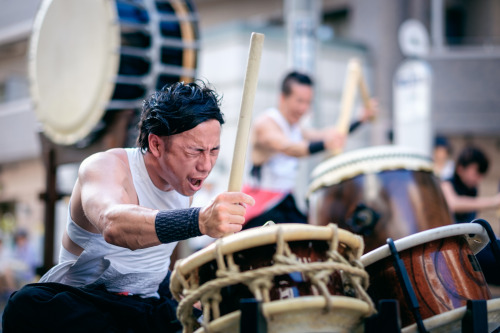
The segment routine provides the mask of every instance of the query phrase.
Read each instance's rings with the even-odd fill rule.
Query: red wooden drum
[[[30,90],[34,103],[34,111],[42,125],[45,134],[56,144],[71,145],[84,138],[93,130],[106,125],[107,116],[118,110],[136,110],[141,107],[144,97],[166,84],[180,81],[191,82],[195,75],[198,45],[198,17],[190,0],[163,1],[143,0],[127,1],[115,0],[44,0],[41,4],[34,23],[29,53],[29,68]]]
[[[435,227],[451,224],[452,219],[438,181],[432,172],[432,163],[429,158],[406,148],[394,146],[379,146],[352,151],[329,159],[317,166],[313,172],[308,194],[309,210],[309,224],[320,225],[335,223],[341,228],[363,235],[366,253],[384,244],[387,238],[397,239]]]
[[[407,271],[418,301],[421,317],[425,319],[465,306],[468,300],[490,300],[491,295],[479,265],[474,254],[480,251],[490,241],[482,225],[473,223],[469,224],[458,224],[436,228],[397,240],[394,243]],[[416,323],[411,308],[405,298],[402,284],[398,278],[389,249],[387,244],[362,256],[361,260],[370,276],[370,285],[368,292],[374,302],[384,299],[398,299],[403,327]]]
[[[177,263],[171,278],[171,290],[174,296],[180,300],[178,315],[184,326],[186,332],[191,332],[195,327],[191,314],[191,308],[194,303],[200,300],[203,307],[203,327],[200,331],[239,332],[239,303],[242,298],[255,298],[263,302],[263,313],[267,320],[269,332],[299,332],[314,331],[321,332],[334,327],[342,327],[346,330],[354,329],[362,324],[362,318],[372,313],[373,309],[371,301],[364,291],[368,277],[358,260],[363,250],[362,238],[344,230],[339,229],[334,225],[320,227],[300,224],[281,224],[247,230],[221,239],[208,247]]]

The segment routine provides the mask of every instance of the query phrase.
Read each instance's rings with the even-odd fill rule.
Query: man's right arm
[[[254,138],[254,148],[260,151],[264,155],[270,155],[277,153],[282,153],[289,156],[300,157],[308,156],[310,154],[309,147],[309,143],[306,139],[299,142],[293,142],[286,136],[278,125],[269,117],[262,117],[255,122],[253,134]],[[262,164],[254,159],[254,161],[257,165]]]
[[[163,238],[158,232],[170,233],[177,229],[186,227],[183,216],[192,217],[195,209],[161,211],[144,207],[138,205],[136,195],[128,168],[117,156],[109,156],[109,153],[102,153],[83,163],[79,175],[82,205],[86,217],[103,236],[108,243],[115,245],[132,249],[145,248],[161,244],[160,237],[164,242],[177,241],[182,239]],[[222,193],[208,206],[196,212],[199,231],[212,237],[220,237],[227,233],[240,231],[244,220],[245,209],[242,205],[254,205],[254,200],[249,196],[240,192]]]

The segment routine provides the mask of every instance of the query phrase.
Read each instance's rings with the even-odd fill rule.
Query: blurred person
[[[28,232],[24,229],[21,228],[16,230],[13,236],[14,240],[12,255],[13,259],[23,264],[23,269],[16,270],[16,279],[22,284],[34,282],[36,273],[36,270],[40,264],[40,260],[38,259],[38,255],[32,245],[29,241]]]
[[[216,237],[241,230],[244,220],[245,206],[254,204],[252,197],[240,192],[225,192],[220,194],[209,204],[203,207],[190,207],[191,197],[202,188],[219,155],[221,126],[224,122],[217,93],[204,84],[179,82],[165,87],[151,96],[144,102],[139,125],[138,148],[118,148],[94,154],[83,161],[70,199],[67,228],[63,236],[59,263],[43,276],[39,283],[27,285],[12,295],[3,314],[3,332],[176,332],[183,328],[176,316],[177,303],[173,299],[169,289],[169,271],[170,257],[178,241],[205,234]]]
[[[441,136],[437,136],[435,140],[433,152],[433,163],[434,173],[438,178],[442,180],[446,180],[452,177],[454,172],[454,163],[451,157],[452,151],[451,146],[446,138]]]
[[[299,164],[299,159],[327,150],[332,151],[343,147],[345,140],[345,136],[337,131],[335,127],[320,129],[305,128],[299,123],[310,109],[313,101],[313,81],[308,75],[294,71],[287,74],[282,82],[278,108],[271,108],[255,120],[252,130],[252,138],[250,156],[252,165],[249,179],[242,191],[252,196],[256,201],[255,206],[247,208],[245,229],[260,226],[270,220],[277,223],[307,223],[307,217],[297,206],[295,199],[292,193],[296,183]],[[377,111],[376,101],[371,100],[372,108],[364,109],[360,120],[351,125],[350,131],[356,129],[361,124],[371,119]]]
[[[489,167],[489,161],[485,154],[479,149],[472,146],[463,149],[457,160],[454,172],[451,178],[445,180],[441,185],[442,190],[450,209],[453,213],[456,224],[457,223],[469,222],[476,218],[477,212],[482,210],[500,208],[500,192],[493,196],[483,197],[478,197],[478,187]]]
[[[15,281],[13,272],[11,268],[12,256],[10,249],[4,243],[4,235],[0,231],[0,301],[2,305],[15,290],[17,286]]]
[[[462,150],[457,160],[454,172],[452,177],[442,182],[441,186],[448,205],[453,214],[456,223],[465,223],[470,222],[476,218],[478,212],[484,210],[500,208],[500,193],[490,196],[478,196],[478,187],[484,176],[488,172],[489,161],[483,151],[476,147],[468,146]],[[480,264],[486,279],[488,283],[500,285],[500,274],[499,265],[493,256],[490,246],[489,245],[483,250],[477,254],[477,258]]]

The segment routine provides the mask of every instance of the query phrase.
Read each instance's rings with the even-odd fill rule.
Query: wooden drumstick
[[[256,33],[252,33],[251,37],[249,53],[245,78],[239,118],[236,138],[229,182],[228,191],[233,192],[241,191],[243,179],[243,174],[249,135],[253,108],[257,83],[264,38],[264,34]]]
[[[339,119],[337,125],[337,131],[341,134],[345,135],[348,133],[350,120],[351,116],[351,111],[353,107],[354,99],[356,92],[356,88],[359,81],[360,73],[360,65],[358,60],[352,57],[349,61],[347,68],[347,74],[346,79],[344,84],[344,88],[341,101],[341,106]],[[333,151],[334,155],[340,154],[343,150],[339,148]]]
[[[370,101],[371,99],[369,91],[361,68],[360,66],[359,75],[359,85],[360,93],[363,103],[363,104],[366,109],[370,109],[372,107]],[[373,120],[374,116],[373,116],[368,120]]]

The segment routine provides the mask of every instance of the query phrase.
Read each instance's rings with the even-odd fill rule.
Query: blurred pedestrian
[[[14,236],[14,241],[12,255],[12,259],[20,263],[24,264],[24,270],[19,267],[16,270],[16,278],[21,285],[28,283],[34,282],[36,274],[36,268],[40,265],[40,261],[37,254],[29,240],[29,236],[27,230],[20,228],[15,231]]]
[[[490,209],[500,209],[500,193],[490,196],[478,196],[478,187],[489,167],[489,161],[486,155],[478,147],[468,146],[462,150],[457,160],[455,170],[453,176],[446,181],[442,182],[441,186],[447,202],[452,212],[456,223],[463,223],[470,222],[476,218],[478,212]],[[477,254],[477,258],[481,266],[487,282],[491,284],[500,285],[500,271],[498,268],[500,264],[494,258],[489,244],[484,250]]]
[[[441,136],[437,136],[435,140],[433,152],[434,173],[439,179],[444,180],[448,179],[452,177],[454,172],[454,162],[451,157],[452,151],[451,146],[446,138]]]

